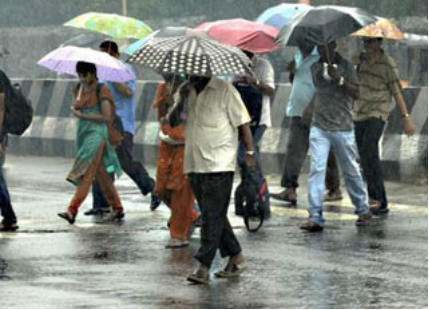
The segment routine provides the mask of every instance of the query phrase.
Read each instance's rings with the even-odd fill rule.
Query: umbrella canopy
[[[280,29],[291,21],[295,17],[311,8],[311,6],[306,4],[285,3],[281,3],[281,4],[267,9],[261,14],[257,17],[256,22],[263,23]]]
[[[151,33],[152,29],[148,25],[141,21],[133,18],[115,14],[100,13],[94,12],[89,12],[78,16],[65,23],[64,26],[68,26],[78,28],[99,32],[107,35],[113,38],[120,39],[127,39],[132,38],[139,39]]]
[[[135,79],[134,73],[124,64],[120,61],[110,56],[109,54],[91,49],[72,46],[66,46],[55,49],[39,60],[38,64],[51,70],[72,75],[77,76],[76,67],[77,62],[82,61],[95,64],[97,69],[97,77],[105,81],[122,82]]]
[[[222,20],[211,22],[206,22],[201,24],[194,29],[196,29],[205,31],[211,37],[224,44],[236,46],[241,49],[249,51],[253,53],[262,53],[271,52],[279,47],[273,42],[278,33],[278,29],[274,27],[267,25],[243,19],[230,19],[228,20]]]
[[[376,16],[377,20],[376,22],[366,26],[356,32],[352,33],[352,36],[370,37],[374,37],[387,39],[400,40],[404,40],[405,36],[395,24],[389,20],[385,18]]]
[[[132,55],[127,61],[147,66],[160,73],[164,73],[185,74],[203,76],[238,74],[244,75],[250,73],[250,59],[242,52],[238,48],[224,45],[214,40],[202,38],[198,36],[178,36],[161,38],[156,37],[152,38],[145,43],[142,48]]]
[[[312,44],[321,45],[338,39],[346,36],[353,32],[357,31],[363,27],[376,21],[374,16],[359,8],[326,5],[312,8],[298,15],[288,24],[281,29],[275,41],[289,45],[298,45],[299,41],[304,40]]]
[[[186,27],[166,27],[152,33],[149,35],[127,46],[123,52],[129,55],[134,54],[138,50],[150,39],[154,37],[164,37],[185,36],[192,36],[190,35],[200,36],[204,38],[208,38],[207,34],[202,31]]]

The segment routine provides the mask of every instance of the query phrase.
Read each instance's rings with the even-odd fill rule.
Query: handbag
[[[124,130],[121,118],[115,113],[114,114],[112,123],[107,124],[108,134],[109,143],[114,147],[118,147],[121,143],[124,137]],[[98,83],[96,87],[96,94],[98,102],[100,103],[100,96],[101,88],[104,84]]]

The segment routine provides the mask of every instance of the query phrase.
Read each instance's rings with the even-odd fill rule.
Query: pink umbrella
[[[196,29],[205,31],[211,37],[222,43],[235,46],[241,49],[249,51],[257,54],[271,52],[279,47],[273,42],[278,33],[278,29],[268,25],[242,19],[231,19],[229,20],[222,20],[203,23],[195,28]]]
[[[76,67],[77,62],[82,61],[95,64],[97,69],[97,75],[99,79],[107,81],[118,82],[122,82],[135,79],[135,75],[130,68],[119,60],[110,56],[109,54],[88,48],[77,47],[73,46],[66,46],[64,47],[60,47],[52,51],[39,60],[38,64],[51,70],[72,75],[77,76]]]

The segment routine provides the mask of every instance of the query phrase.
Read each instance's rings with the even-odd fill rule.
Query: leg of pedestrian
[[[340,178],[339,171],[336,158],[334,154],[331,149],[328,157],[326,177],[325,182],[327,191],[324,198],[324,201],[335,201],[342,200],[343,198],[340,187]]]
[[[379,141],[383,132],[385,123],[380,118],[368,118],[370,119],[360,122],[355,122],[356,130],[356,140],[361,160],[361,167],[367,183],[369,202],[372,213],[377,214],[387,213],[388,211],[387,205],[388,205],[381,166],[379,152]]]
[[[153,193],[155,183],[154,179],[150,177],[148,173],[144,167],[140,162],[135,160],[133,154],[133,136],[129,133],[125,131],[123,142],[117,147],[116,151],[118,155],[119,160],[124,171],[135,183],[139,188],[142,194],[146,196],[147,194],[151,193],[151,209],[153,210],[157,208],[161,202],[159,198],[155,195]]]
[[[358,216],[357,225],[364,225],[368,223],[371,218],[371,214],[369,210],[367,196],[364,187],[363,179],[361,175],[359,166],[357,160],[358,157],[354,131],[348,132],[331,132],[331,141],[334,153],[341,167],[343,174],[347,191],[352,202],[355,207],[355,212]]]
[[[201,240],[201,246],[195,257],[200,263],[199,267],[188,277],[189,282],[206,283],[210,277],[208,272],[218,248],[222,250],[222,254],[231,258],[234,263],[240,258],[241,248],[237,240],[227,219],[227,212],[229,204],[233,181],[233,172],[222,172],[224,173],[190,174],[191,185],[196,197],[202,213]]]
[[[108,219],[114,221],[117,220],[121,220],[124,216],[124,210],[119,196],[112,179],[110,175],[108,174],[104,165],[99,165],[96,177],[98,184],[99,184],[103,194],[110,206],[112,206],[112,213]]]
[[[102,192],[100,186],[96,180],[94,180],[92,184],[92,188],[93,204],[92,208],[84,212],[84,215],[103,215],[103,213],[109,212],[111,205],[110,207]],[[113,182],[114,180],[114,174],[109,174]]]
[[[308,182],[308,205],[307,209],[309,213],[309,220],[301,226],[301,229],[313,232],[314,231],[322,231],[324,223],[323,212],[323,202],[325,186],[325,178],[327,161],[331,143],[329,137],[330,132],[326,132],[312,125],[310,132],[310,154],[311,158],[310,171]]]
[[[282,192],[270,194],[271,197],[291,203],[291,205],[295,206],[297,202],[297,195],[296,190],[299,186],[298,179],[304,162],[308,152],[309,144],[309,126],[303,122],[301,117],[292,117],[289,129],[288,143],[287,143],[285,163],[281,182],[281,186],[285,188]]]
[[[80,177],[73,197],[66,212],[60,213],[57,215],[72,224],[74,223],[78,212],[78,209],[88,195],[90,188],[100,164],[101,164],[104,148],[104,143],[98,148],[98,149],[90,165],[86,169],[83,175]],[[79,165],[76,161],[71,173],[73,173]],[[71,179],[69,173],[68,179]]]
[[[17,218],[15,213],[12,207],[9,193],[6,181],[3,175],[3,168],[4,167],[0,166],[0,206],[1,214],[3,218],[0,224],[0,231],[14,231],[18,229]]]

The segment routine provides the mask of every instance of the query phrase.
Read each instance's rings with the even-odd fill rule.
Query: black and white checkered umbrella
[[[159,73],[166,73],[185,74],[202,76],[225,75],[242,75],[251,74],[250,66],[251,62],[249,58],[239,49],[231,46],[224,45],[214,40],[203,38],[199,36],[176,36],[172,37],[154,37],[149,40],[126,61],[143,65],[153,69]]]

